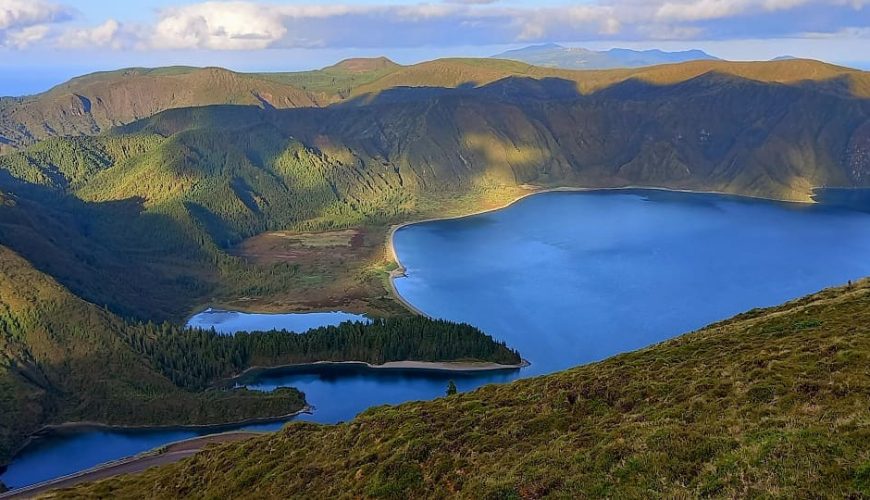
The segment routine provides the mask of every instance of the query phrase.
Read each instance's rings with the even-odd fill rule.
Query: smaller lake
[[[371,321],[366,316],[338,311],[328,312],[294,313],[250,313],[235,311],[229,311],[210,308],[195,315],[189,319],[186,326],[193,328],[209,329],[214,328],[216,332],[223,334],[231,334],[241,331],[255,331],[286,330],[291,332],[302,333],[311,329],[326,326],[334,326],[347,321],[358,321],[367,322]]]
[[[323,364],[323,365],[286,368],[264,372],[253,383],[246,385],[251,389],[269,391],[279,387],[296,387],[304,392],[307,400],[314,408],[313,414],[302,414],[292,419],[251,425],[202,428],[125,429],[115,428],[85,427],[51,434],[35,440],[14,459],[0,478],[9,487],[18,488],[85,470],[100,464],[145,452],[169,443],[218,432],[233,430],[264,431],[277,431],[290,420],[298,420],[329,424],[348,420],[375,404],[397,404],[412,400],[432,399],[444,395],[449,381],[453,379],[460,391],[467,391],[486,383],[508,382],[516,377],[517,371],[475,372],[446,372],[419,370],[370,368],[362,364]]]

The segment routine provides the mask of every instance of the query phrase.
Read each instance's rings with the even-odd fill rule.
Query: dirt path
[[[0,495],[2,499],[19,499],[32,498],[46,493],[51,490],[70,487],[83,482],[91,482],[123,474],[128,474],[141,472],[151,467],[172,463],[196,454],[209,444],[235,442],[264,434],[255,432],[229,432],[220,434],[214,434],[177,442],[168,445],[160,452],[153,450],[139,455],[100,465],[90,469],[59,478],[40,483],[5,493]]]

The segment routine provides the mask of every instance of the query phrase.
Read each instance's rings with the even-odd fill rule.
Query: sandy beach
[[[434,362],[406,360],[386,362],[378,365],[360,361],[320,361],[308,363],[299,363],[265,367],[260,366],[250,367],[240,374],[226,381],[230,383],[252,374],[261,375],[266,372],[290,368],[318,367],[334,365],[357,365],[376,370],[410,370],[456,372],[475,372],[492,371],[513,370],[531,366],[527,359],[516,365],[510,365],[488,362],[466,361],[456,361]]]

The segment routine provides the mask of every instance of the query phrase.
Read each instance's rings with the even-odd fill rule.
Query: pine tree
[[[447,396],[451,396],[456,394],[457,392],[457,386],[456,386],[454,381],[450,380],[447,387],[446,394]]]

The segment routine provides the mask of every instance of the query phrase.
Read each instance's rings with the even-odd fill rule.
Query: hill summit
[[[351,58],[345,59],[331,66],[324,68],[324,71],[329,70],[339,70],[354,73],[362,73],[374,71],[381,71],[387,69],[399,68],[401,66],[386,57],[382,56],[371,58]]]

